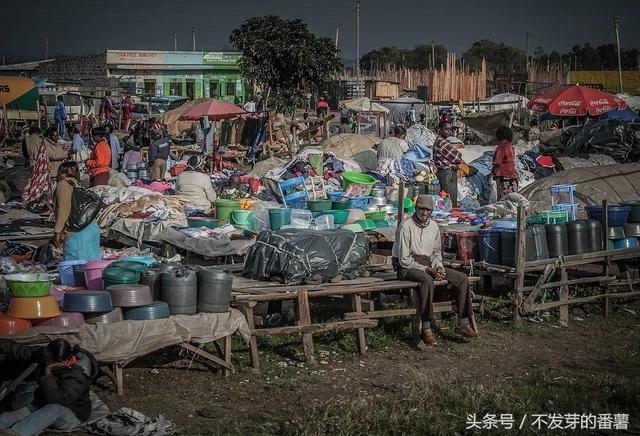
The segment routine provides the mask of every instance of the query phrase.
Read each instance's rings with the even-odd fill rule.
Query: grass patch
[[[522,378],[468,382],[458,381],[435,386],[425,382],[400,395],[384,398],[366,397],[354,398],[348,401],[336,401],[288,410],[278,416],[263,414],[243,416],[237,419],[223,418],[207,425],[203,422],[195,423],[184,428],[182,434],[319,435],[323,434],[340,435],[435,434],[461,434],[466,432],[467,415],[474,413],[480,421],[487,414],[513,414],[517,426],[524,416],[533,414],[600,413],[629,413],[631,425],[638,429],[638,423],[633,421],[640,413],[640,383],[639,379],[609,375],[585,375],[578,372],[564,371],[555,371],[547,369]],[[533,434],[537,429],[530,418],[518,433]]]

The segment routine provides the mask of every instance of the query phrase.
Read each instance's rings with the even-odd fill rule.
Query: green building
[[[246,101],[245,85],[238,68],[238,62],[242,56],[242,52],[207,52],[163,51],[107,50],[106,61],[109,78],[118,78],[122,85],[127,85],[139,95],[170,96],[197,98],[208,97],[221,99],[234,103],[238,98],[241,103]]]

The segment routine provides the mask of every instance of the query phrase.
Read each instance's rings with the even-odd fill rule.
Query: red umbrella
[[[211,99],[195,106],[182,115],[181,119],[186,120],[198,120],[207,115],[211,121],[217,121],[242,115],[248,113],[243,109],[230,103],[221,100]]]
[[[626,102],[613,95],[591,88],[576,85],[549,92],[530,101],[527,105],[528,108],[539,112],[548,112],[553,115],[560,116],[585,116],[587,113],[593,116],[597,116],[615,109],[626,109]]]

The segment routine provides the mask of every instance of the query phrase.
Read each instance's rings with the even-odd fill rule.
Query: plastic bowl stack
[[[88,324],[113,323],[122,321],[124,320],[122,308],[116,306],[113,310],[106,312],[87,314],[85,317],[85,322]]]
[[[47,274],[34,273],[30,274],[13,274],[4,276],[12,296],[7,313],[8,318],[21,319],[26,322],[3,318],[4,330],[14,332],[9,334],[13,334],[31,327],[31,322],[26,320],[44,319],[57,317],[62,314],[55,297],[50,292],[52,277]]]
[[[124,310],[124,318],[127,320],[151,320],[169,318],[170,314],[169,305],[165,302],[157,301],[148,305]]]

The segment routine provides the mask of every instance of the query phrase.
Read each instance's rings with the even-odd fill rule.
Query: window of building
[[[227,82],[226,85],[226,91],[225,95],[228,96],[235,96],[235,82]]]
[[[209,97],[212,98],[217,98],[218,96],[218,82],[216,81],[211,81],[209,85]]]
[[[176,96],[181,96],[182,94],[182,83],[178,82],[171,82],[170,84],[169,91],[169,95]]]
[[[155,95],[156,91],[156,81],[154,80],[145,80],[144,83],[144,94],[149,95]]]

